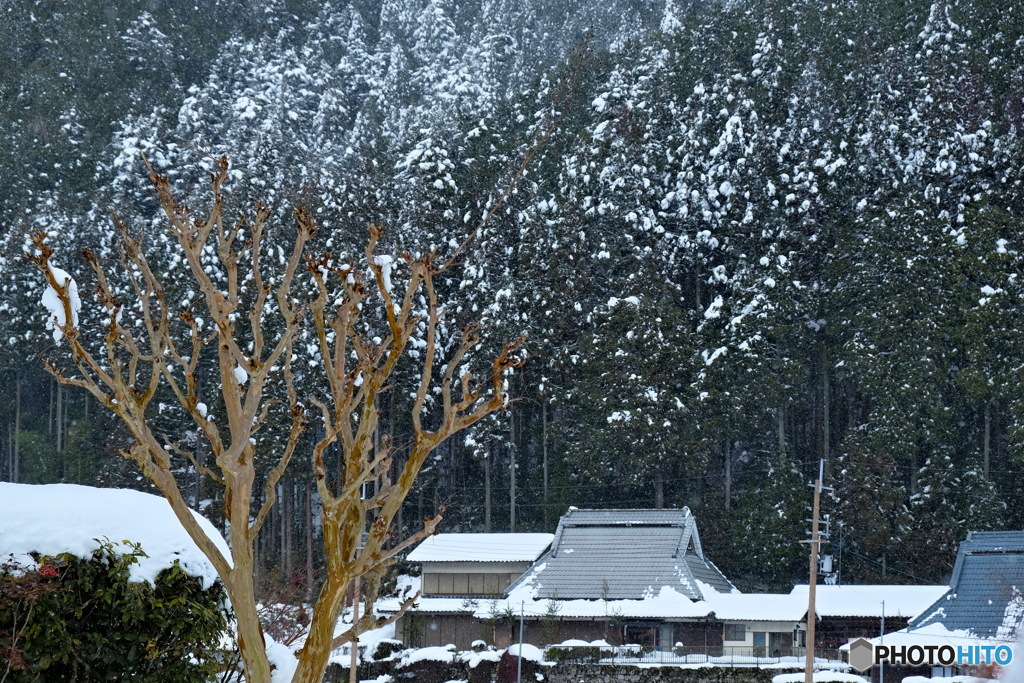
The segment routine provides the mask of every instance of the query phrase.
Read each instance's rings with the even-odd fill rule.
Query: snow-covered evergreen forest
[[[805,518],[820,457],[835,494],[822,506],[832,519],[831,553],[841,562],[843,581],[935,582],[944,580],[967,530],[1024,526],[1024,284],[1021,280],[1024,147],[1024,5],[986,0],[608,0],[604,2],[512,0],[122,0],[31,0],[0,8],[6,68],[0,70],[0,213],[6,238],[0,268],[3,337],[0,472],[4,480],[143,486],[139,474],[118,454],[127,433],[84,393],[58,385],[43,369],[44,358],[62,359],[44,325],[41,277],[22,257],[30,229],[49,231],[59,264],[89,290],[88,268],[76,250],[88,246],[115,267],[118,249],[110,214],[151,235],[152,257],[182,308],[192,299],[180,262],[161,258],[160,218],[141,155],[199,204],[209,198],[206,177],[222,153],[232,161],[229,197],[235,211],[265,201],[284,244],[295,206],[312,209],[319,223],[315,250],[360,254],[370,221],[385,225],[390,250],[456,247],[506,191],[525,159],[529,162],[508,198],[464,253],[461,266],[440,276],[450,324],[481,321],[488,353],[524,333],[529,360],[511,379],[511,405],[438,449],[402,513],[409,528],[443,506],[445,531],[550,531],[566,507],[688,506],[697,514],[707,555],[742,589],[785,588],[806,576]],[[317,503],[307,453],[296,455],[260,544],[261,567],[300,578],[316,565]],[[216,520],[220,505],[185,459],[181,475],[196,506]],[[169,409],[151,417],[204,454],[183,413]],[[380,422],[409,413],[409,390],[400,374]],[[101,320],[102,311],[83,296],[82,323]],[[405,442],[394,418],[388,431],[400,452]]]

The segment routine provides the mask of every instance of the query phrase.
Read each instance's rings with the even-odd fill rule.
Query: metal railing
[[[627,644],[619,646],[586,647],[580,646],[573,647],[553,646],[548,648],[549,658],[571,663],[630,664],[655,664],[674,665],[701,664],[730,667],[792,664],[794,668],[804,668],[806,649],[798,647],[730,647],[678,646],[669,650]],[[848,667],[843,661],[838,650],[817,648],[815,652],[815,662],[819,667]]]

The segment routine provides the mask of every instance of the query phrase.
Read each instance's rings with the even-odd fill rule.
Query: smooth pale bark
[[[478,225],[446,263],[432,255],[402,257],[409,272],[401,298],[392,298],[391,264],[375,254],[382,230],[372,225],[364,262],[354,269],[336,264],[326,253],[304,261],[304,247],[316,225],[308,211],[296,210],[297,234],[290,257],[274,277],[278,289],[272,291],[261,274],[260,247],[269,210],[258,205],[254,214],[237,222],[223,221],[221,187],[229,175],[224,157],[212,177],[213,205],[205,221],[190,213],[172,193],[168,179],[149,171],[170,232],[200,294],[193,304],[212,325],[202,330],[192,312],[175,310],[165,302],[162,284],[147,262],[141,241],[123,222],[115,218],[130,268],[126,270],[144,315],[129,328],[121,324],[121,306],[95,253],[82,251],[96,277],[97,297],[108,318],[100,338],[106,356],[101,363],[82,342],[74,322],[61,327],[78,376],[70,377],[50,365],[47,370],[61,383],[83,388],[123,422],[133,437],[131,448],[123,452],[164,495],[181,525],[211,562],[224,585],[237,621],[237,641],[247,681],[268,683],[271,671],[257,609],[254,558],[256,538],[276,505],[280,482],[310,419],[308,403],[318,408],[322,435],[313,448],[313,476],[323,511],[323,535],[326,575],[293,680],[298,683],[319,683],[336,642],[334,631],[348,586],[360,576],[380,577],[396,555],[434,532],[441,517],[424,521],[424,529],[392,544],[391,529],[428,456],[447,438],[508,405],[504,375],[524,362],[518,353],[524,339],[507,344],[491,363],[490,382],[477,383],[462,361],[481,339],[476,326],[465,327],[454,350],[442,358],[445,341],[437,338],[443,307],[438,301],[432,279],[446,269],[482,225]],[[378,399],[412,339],[422,328],[421,373],[409,417],[414,438],[408,457],[393,479],[391,439],[377,438]],[[177,481],[187,462],[222,487],[230,547],[230,562],[196,520],[189,505],[189,480]],[[212,451],[210,465],[201,464],[190,449],[154,432],[147,416],[156,412],[152,403],[160,388],[170,388]],[[319,348],[326,397],[299,402],[290,365],[303,318],[310,318]],[[271,400],[291,410],[291,431],[276,464],[264,478],[263,496],[255,493],[257,435]],[[36,232],[29,256],[61,299],[65,321],[74,320],[68,282],[56,282],[44,233]],[[285,569],[292,567],[295,490],[281,485],[280,531]],[[219,373],[218,420],[199,409],[197,376]],[[360,313],[372,292],[388,324],[382,335],[364,335]],[[291,285],[302,264],[315,286],[316,297],[298,302]],[[433,432],[421,424],[428,396],[438,396]],[[273,307],[272,293],[277,304],[272,343],[264,338],[264,314]],[[212,246],[223,279],[213,280],[205,260]],[[363,500],[364,483],[382,480],[376,496]],[[248,310],[242,309],[241,282],[254,298]],[[51,428],[62,429],[62,421],[51,400]],[[244,337],[236,332],[236,319],[249,317]],[[372,618],[356,625],[351,632],[379,626]],[[281,384],[268,384],[272,372],[280,373]]]

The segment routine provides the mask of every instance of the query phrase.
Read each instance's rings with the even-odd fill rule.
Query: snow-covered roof
[[[817,585],[815,611],[819,617],[878,617],[885,616],[911,619],[926,609],[948,591],[948,587],[943,585]],[[796,585],[789,594],[806,609],[808,594],[808,585]]]
[[[551,545],[554,535],[546,533],[446,533],[433,535],[420,543],[408,556],[409,561],[418,563],[429,562],[464,562],[468,561],[489,562],[533,562]]]
[[[560,618],[605,618],[611,614],[628,618],[695,618],[708,616],[710,612],[708,605],[702,602],[696,602],[667,586],[636,600],[555,600],[537,599],[530,583],[522,584],[506,598],[419,597],[412,611],[439,614],[463,613],[472,614],[479,619],[490,619],[493,615],[511,610],[518,614],[521,608],[527,617],[536,618],[555,614]],[[379,612],[390,613],[397,612],[404,601],[400,598],[385,598],[377,601],[375,607]],[[406,595],[415,593],[420,587],[419,577],[403,577],[400,581],[400,592]]]
[[[818,585],[816,589],[816,612],[819,617],[880,617],[884,611],[886,616],[908,618],[915,616],[925,609],[949,589],[945,586],[842,585]],[[789,594],[744,593],[714,593],[702,590],[706,600],[717,618],[724,620],[747,621],[800,621],[805,617],[808,605],[808,585],[796,585]]]
[[[959,646],[982,645],[992,645],[994,640],[979,637],[966,630],[949,630],[941,623],[935,622],[918,629],[900,629],[868,640],[874,644],[883,644],[891,646],[901,646],[918,645],[927,646],[934,645],[939,646],[946,645]],[[849,649],[849,644],[845,644],[839,648],[844,651]],[[1014,644],[1014,640],[1005,640],[1006,644]]]
[[[765,621],[798,622],[802,620],[807,610],[806,597],[802,602],[794,598],[793,594],[737,593],[720,594],[703,591],[710,608],[718,619],[729,621]]]
[[[472,613],[477,619],[489,619],[498,613],[502,614],[511,609],[516,615],[523,609],[525,616],[533,619],[554,615],[559,618],[580,619],[606,618],[610,615],[627,618],[701,618],[709,615],[709,607],[704,603],[695,601],[669,587],[662,587],[658,592],[639,600],[559,600],[533,599],[533,594],[515,592],[505,599],[431,598],[419,598],[413,611],[439,614],[452,613]],[[401,601],[393,598],[379,600],[375,607],[379,612],[392,613],[398,611]]]
[[[0,482],[0,556],[12,555],[21,562],[32,562],[27,553],[34,552],[51,556],[66,552],[78,557],[89,557],[99,544],[96,539],[108,539],[114,545],[126,540],[139,543],[146,555],[130,568],[130,580],[154,582],[159,573],[177,561],[186,573],[200,578],[207,588],[217,579],[216,571],[179,523],[168,502],[162,497],[133,490],[96,488],[69,484],[30,485]],[[194,517],[230,562],[230,554],[227,544],[212,523],[194,511]]]
[[[1024,531],[999,531],[995,532],[972,532],[960,545],[951,580],[948,594],[939,597],[911,621],[910,627],[916,635],[922,626],[938,623],[951,631],[967,631],[977,637],[1001,640],[1012,640],[1022,632],[1024,625]]]

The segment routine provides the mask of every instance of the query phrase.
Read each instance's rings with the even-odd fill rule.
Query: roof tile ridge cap
[[[559,520],[554,536],[551,542],[548,554],[549,558],[557,558],[565,527],[570,525],[567,522],[567,518],[571,516],[577,509],[570,508]],[[541,557],[545,556],[542,553]],[[539,557],[537,561],[541,559]]]
[[[691,526],[685,522],[679,526],[680,532],[679,537],[676,543],[676,546],[671,557],[674,559],[678,559],[681,553],[681,549],[688,545],[687,538],[691,535],[687,532],[691,529]],[[686,551],[682,551],[684,555]]]
[[[958,552],[951,575],[949,585],[949,591],[947,595],[959,592],[959,582],[964,570],[965,561],[967,556],[972,554],[969,547],[967,547],[970,543],[974,533],[969,531],[967,540],[963,541],[958,549]]]

